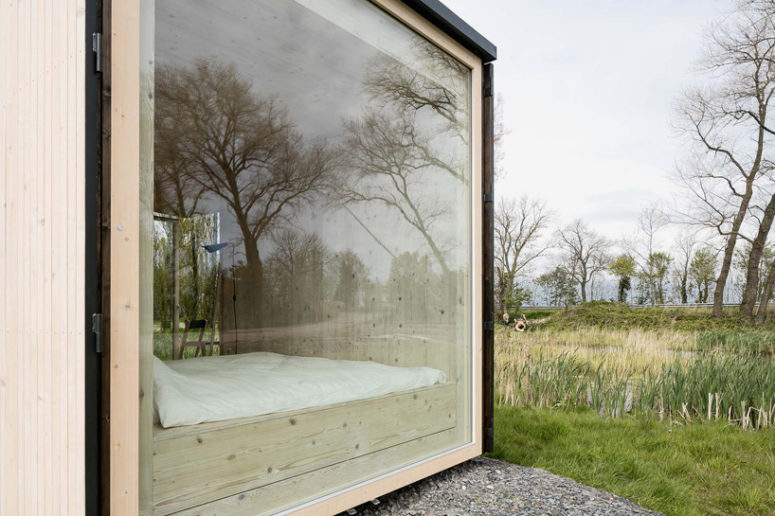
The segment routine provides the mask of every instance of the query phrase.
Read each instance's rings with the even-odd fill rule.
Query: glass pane
[[[471,441],[471,70],[367,1],[357,0],[298,1],[236,0],[161,1],[145,2],[143,48],[149,67],[144,76],[144,157],[153,200],[146,209],[147,244],[143,255],[146,329],[144,372],[152,371],[153,423],[150,463],[153,505],[177,511],[295,477],[310,478],[286,505],[336,490]],[[324,487],[309,472],[352,459],[352,474]],[[234,466],[196,438],[209,428],[208,439],[235,443]],[[291,424],[282,433],[292,445],[272,443],[270,436],[286,418]],[[218,467],[216,479],[206,470]],[[253,434],[240,430],[252,424]]]

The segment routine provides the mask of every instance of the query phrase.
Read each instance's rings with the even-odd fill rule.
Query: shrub
[[[602,301],[594,301],[562,310],[556,310],[546,327],[561,329],[574,329],[591,326],[620,329],[640,328],[645,329],[670,329],[678,331],[698,331],[710,329],[742,329],[750,326],[737,311],[729,310],[721,319],[714,318],[709,310],[704,308],[688,308],[634,307],[621,303]]]

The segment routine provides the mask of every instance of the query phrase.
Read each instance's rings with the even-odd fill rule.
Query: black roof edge
[[[479,33],[438,0],[403,0],[403,2],[439,28],[480,58],[485,63],[493,61],[497,58],[497,50],[496,46]]]

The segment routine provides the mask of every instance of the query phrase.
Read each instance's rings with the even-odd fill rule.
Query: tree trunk
[[[775,286],[775,260],[773,260],[769,267],[764,288],[761,294],[760,299],[759,308],[756,317],[757,323],[765,323],[767,319],[768,306],[771,296],[772,291]]]
[[[650,299],[652,307],[656,306],[656,287],[655,282],[653,278],[653,273],[650,269],[649,274],[649,287]]]
[[[194,320],[200,318],[199,309],[200,293],[200,275],[198,259],[199,252],[196,232],[198,228],[195,224],[192,236],[192,244],[190,247],[190,254],[192,270],[193,303],[192,309],[192,313],[187,315]],[[207,314],[203,314],[201,318],[205,318]]]
[[[263,318],[263,268],[258,249],[258,239],[252,234],[245,218],[237,216],[237,220],[242,233],[246,260],[246,269],[241,277],[236,278],[238,283],[237,306],[237,316],[242,319],[240,326],[257,328],[261,327]],[[244,280],[244,287],[239,289],[240,280]]]
[[[737,233],[742,223],[742,218],[739,213],[735,220],[736,229],[733,225],[733,231],[728,237],[721,268],[716,283],[716,288],[714,292],[714,296],[712,313],[715,318],[721,318],[723,310],[723,298],[725,286],[730,272],[733,256],[737,238]],[[736,224],[739,217],[740,223]],[[748,203],[746,201],[746,211]]]
[[[771,227],[775,218],[775,195],[773,195],[764,211],[756,238],[754,239],[748,259],[746,273],[746,281],[741,303],[741,313],[748,320],[753,319],[753,313],[756,303],[759,284],[759,271],[762,257]]]
[[[450,272],[445,260],[441,251],[438,247],[435,242],[425,229],[421,231],[421,232],[425,238],[431,250],[438,262],[442,269],[443,274],[446,276]]]
[[[498,287],[496,295],[496,308],[501,314],[506,311],[505,306],[505,300],[507,291],[509,291],[509,279],[511,276],[502,268],[497,268],[498,280]]]
[[[730,272],[738,234],[748,211],[749,204],[753,193],[753,183],[758,171],[758,166],[754,166],[746,181],[746,189],[741,199],[741,202],[729,233],[720,272],[716,282],[716,287],[714,294],[713,308],[712,313],[715,318],[720,318],[723,313],[723,297],[726,284]]]
[[[759,172],[764,149],[764,140],[765,136],[763,123],[766,119],[766,107],[763,108],[760,100],[759,113],[759,122],[757,146],[757,151],[754,162],[746,179],[746,189],[741,199],[741,203],[731,229],[720,274],[716,284],[714,295],[713,315],[718,318],[722,317],[723,305],[723,294],[730,270],[738,233],[747,214],[750,201],[753,194],[753,184]],[[775,199],[775,196],[768,205],[767,210]],[[772,220],[768,222],[771,226]],[[756,281],[758,287],[758,277]]]

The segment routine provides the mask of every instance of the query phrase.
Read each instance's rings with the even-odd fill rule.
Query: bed
[[[211,514],[210,504],[218,503],[217,513],[222,515],[224,505],[239,504],[248,496],[268,496],[275,509],[299,476],[318,475],[321,493],[334,474],[343,479],[361,467],[375,472],[374,452],[391,448],[400,454],[407,445],[407,456],[417,457],[417,447],[430,450],[436,440],[449,442],[444,435],[457,430],[457,385],[443,368],[444,360],[436,368],[415,365],[429,362],[423,360],[397,367],[373,361],[287,355],[260,350],[249,353],[166,362],[154,358],[153,399],[154,412],[152,489],[154,514]],[[426,349],[420,355],[441,357],[446,354]],[[345,356],[357,355],[351,345]],[[378,348],[368,344],[370,357]],[[351,465],[344,471],[336,469],[345,463]]]
[[[212,356],[165,363],[154,356],[154,408],[161,426],[165,428],[241,418],[355,401],[429,386],[446,381],[442,371],[428,367],[394,367],[370,361],[336,360],[327,358],[292,356],[269,352],[254,352],[238,355]]]

